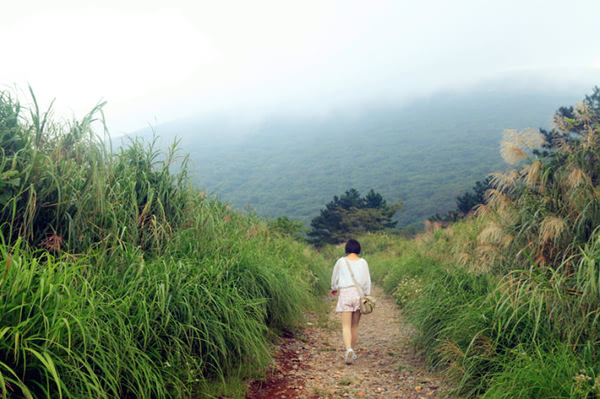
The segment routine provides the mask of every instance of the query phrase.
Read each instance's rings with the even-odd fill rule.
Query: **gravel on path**
[[[384,294],[380,288],[373,286],[372,290],[378,304],[374,312],[361,318],[359,332],[359,341],[356,350],[358,357],[351,366],[344,363],[345,350],[341,332],[341,316],[335,313],[336,297],[330,295],[326,300],[330,309],[325,320],[313,314],[306,315],[307,325],[303,331],[294,333],[289,332],[281,338],[281,343],[272,368],[263,381],[254,381],[250,386],[247,399],[272,398],[424,398],[448,398],[447,389],[439,376],[426,371],[421,357],[416,354],[410,342],[414,330],[404,321],[400,310],[395,304],[392,298]]]

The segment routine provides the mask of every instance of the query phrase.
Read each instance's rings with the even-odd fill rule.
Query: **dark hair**
[[[358,255],[361,251],[361,247],[358,241],[354,240],[355,239],[351,239],[346,242],[345,250],[346,254],[354,253]]]

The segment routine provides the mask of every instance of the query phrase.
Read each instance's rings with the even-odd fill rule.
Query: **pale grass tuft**
[[[532,128],[527,128],[519,132],[514,129],[505,129],[503,137],[503,141],[509,141],[514,143],[522,148],[529,148],[529,149],[538,147],[544,144],[545,141],[543,136],[536,130]]]
[[[497,245],[484,244],[480,244],[477,248],[477,254],[480,261],[479,269],[482,269],[481,263],[488,264],[494,257],[500,253],[500,249]]]
[[[581,169],[577,167],[573,167],[570,173],[566,175],[566,184],[572,189],[576,188],[584,184],[590,184],[590,179],[586,173]]]
[[[524,144],[527,148],[532,149],[539,148],[545,144],[545,139],[543,135],[537,130],[532,128],[527,128],[520,133],[522,139]]]
[[[426,221],[425,224],[425,232],[428,233],[433,233],[441,230],[445,230],[449,225],[449,223],[444,221],[436,221],[430,222],[432,221]]]
[[[490,253],[486,256],[480,256],[477,262],[471,263],[469,270],[471,273],[479,275],[485,274],[490,272],[491,260],[494,256]]]
[[[507,173],[503,172],[495,172],[490,174],[490,186],[494,187],[498,190],[502,192],[506,192],[514,188],[516,184],[516,180],[518,177],[518,171],[512,170]]]
[[[539,234],[541,242],[546,242],[557,239],[562,234],[566,227],[565,221],[559,217],[555,216],[550,216],[545,218],[542,222],[540,226],[540,230]]]
[[[443,229],[443,228],[448,226],[448,222],[436,221],[431,222],[433,221],[426,220],[424,223],[425,231],[427,233],[432,233]]]
[[[508,246],[512,243],[515,238],[515,236],[510,234],[505,234],[503,243],[501,244],[505,247],[503,248],[508,248]]]
[[[564,119],[564,117],[558,113],[557,112],[554,116],[553,120],[555,128],[562,132],[566,133],[570,132],[571,128],[570,127],[570,123]]]
[[[454,226],[451,224],[449,224],[444,230],[444,236],[447,238],[454,237],[455,232],[454,230]]]
[[[511,242],[513,237],[505,233],[501,226],[495,222],[491,222],[481,230],[477,237],[478,239],[477,254],[478,262],[472,264],[471,272],[485,273],[489,271],[492,261],[500,255],[502,254],[502,250],[506,248]]]
[[[539,132],[534,129],[529,128],[518,132],[514,129],[508,129],[504,131],[500,152],[502,157],[507,163],[515,165],[526,159],[527,159],[527,152],[544,145],[544,138]]]
[[[564,137],[560,137],[555,140],[555,146],[559,152],[571,154],[569,153],[573,153],[573,148],[571,144]]]
[[[502,250],[507,248],[512,243],[514,236],[507,234],[501,226],[495,223],[492,223],[482,230],[478,236],[479,245],[478,249],[482,255],[491,254],[491,253],[498,254]]]
[[[478,239],[481,244],[498,244],[504,241],[505,234],[501,226],[496,223],[491,223],[485,227],[478,235]]]
[[[579,123],[588,124],[593,122],[593,111],[587,102],[581,101],[575,105],[574,110],[574,114],[576,119]]]
[[[490,207],[485,204],[478,204],[474,209],[474,213],[475,217],[483,217],[487,215],[491,215],[494,213],[493,212]]]
[[[503,141],[501,144],[501,148],[500,152],[502,157],[507,164],[515,165],[528,158],[526,154],[517,144],[511,142],[507,142]]]
[[[514,180],[516,180],[520,178],[521,176],[520,172],[518,170],[514,169],[513,169],[509,171],[509,176]]]
[[[496,189],[490,189],[486,191],[486,201],[489,207],[497,211],[501,211],[509,207],[512,203],[506,195],[502,192]]]
[[[542,167],[542,163],[539,161],[535,161],[530,164],[526,165],[521,172],[525,177],[524,182],[529,186],[535,186],[538,182],[539,173]]]
[[[585,129],[581,132],[582,140],[583,147],[586,149],[594,149],[598,147],[598,134],[591,125],[586,125],[586,129]]]
[[[471,264],[475,258],[472,252],[464,250],[459,252],[456,255],[456,259],[459,264],[464,267],[468,264]]]
[[[513,208],[507,207],[502,208],[497,210],[497,215],[498,219],[503,221],[506,225],[510,225],[515,223],[517,218],[517,215]]]
[[[454,237],[455,233],[454,229],[452,225],[450,225],[444,230],[445,234],[446,237],[449,238]]]
[[[425,235],[429,236],[429,234],[419,234],[412,240],[419,245],[423,245],[426,241]]]
[[[424,228],[425,232],[430,233],[431,233],[434,231],[433,224],[434,223],[429,220],[425,220],[424,223]]]

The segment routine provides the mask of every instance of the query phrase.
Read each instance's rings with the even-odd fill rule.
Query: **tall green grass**
[[[0,211],[2,277],[0,281],[0,391],[4,397],[99,397],[174,398],[209,396],[212,384],[258,374],[270,361],[271,341],[279,331],[296,327],[302,320],[302,311],[311,307],[327,287],[326,263],[322,256],[298,242],[270,231],[265,223],[253,214],[242,215],[191,186],[187,178],[187,157],[179,152],[176,142],[165,151],[159,147],[157,138],[148,143],[135,138],[113,151],[106,135],[103,140],[94,130],[103,127],[101,104],[81,120],[68,123],[52,121],[51,112],[40,113],[34,97],[31,115],[23,115],[24,109],[9,93],[0,94],[0,143],[2,149]]]
[[[372,275],[395,298],[407,317],[419,332],[415,342],[432,366],[442,370],[454,381],[457,393],[469,397],[537,397],[592,398],[599,396],[600,350],[600,305],[598,293],[600,278],[600,247],[596,241],[581,249],[581,256],[566,261],[556,268],[541,267],[531,261],[522,268],[501,276],[467,262],[463,266],[465,241],[478,237],[476,231],[486,224],[475,220],[455,225],[449,229],[421,236],[412,241],[389,237],[368,236],[361,239],[365,248],[376,247],[382,242],[386,243],[385,251],[379,248],[368,257]]]
[[[370,261],[374,276],[405,310],[406,316],[420,331],[415,342],[432,365],[444,371],[454,381],[457,393],[468,397],[513,398],[599,398],[600,393],[600,239],[598,232],[600,141],[600,114],[596,89],[595,95],[571,109],[562,109],[555,117],[556,129],[546,137],[553,140],[541,151],[542,137],[532,129],[521,132],[508,131],[501,147],[503,156],[516,166],[506,172],[493,174],[487,204],[481,206],[473,218],[439,231],[422,235],[411,241],[373,236],[364,237],[366,246],[377,248]]]
[[[595,242],[582,249],[576,264],[567,260],[556,269],[540,268],[534,263],[526,264],[524,269],[501,275],[462,266],[459,245],[447,245],[471,236],[479,221],[470,221],[411,241],[386,237],[387,249],[370,254],[369,260],[372,275],[401,305],[407,318],[419,330],[414,343],[426,356],[431,366],[443,370],[454,383],[457,393],[469,397],[507,397],[538,398],[542,397],[593,398],[599,395],[600,354],[599,349],[600,305],[597,293],[600,280],[600,247]],[[365,248],[371,247],[370,240],[380,241],[379,236],[362,237]]]

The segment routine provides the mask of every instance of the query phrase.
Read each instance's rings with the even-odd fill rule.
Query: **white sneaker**
[[[348,364],[352,364],[352,362],[356,359],[356,355],[353,350],[352,348],[351,348],[346,351],[345,359],[345,363]]]

